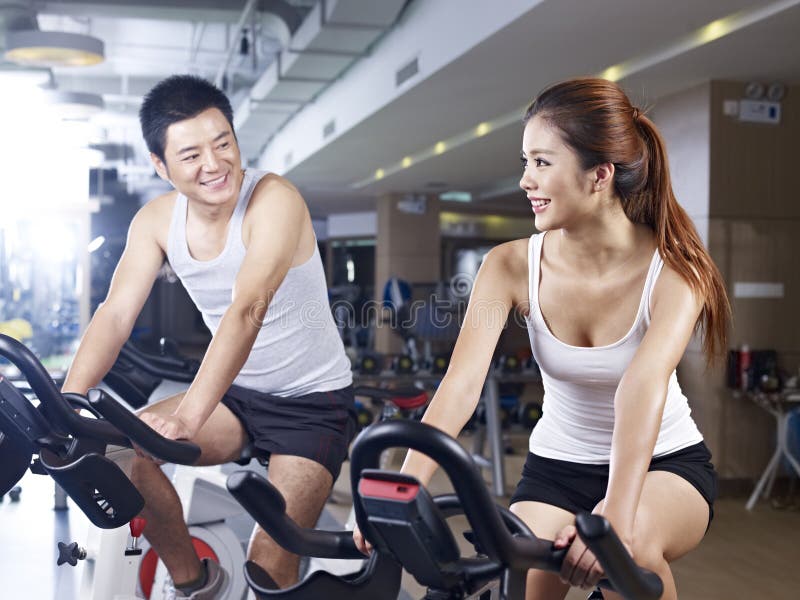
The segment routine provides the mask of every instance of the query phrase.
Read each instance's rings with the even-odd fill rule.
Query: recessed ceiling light
[[[21,68],[8,64],[0,68],[0,83],[16,86],[43,86],[51,83],[51,72],[47,69],[39,69]]]
[[[102,40],[88,35],[56,31],[22,30],[20,31],[7,31],[6,36],[6,46],[5,59],[18,64],[29,66],[43,66],[47,67],[62,66],[86,66],[100,63],[104,58],[104,44]]]
[[[47,90],[45,93],[45,98],[56,111],[62,119],[73,120],[84,120],[101,111],[104,107],[104,102],[102,96],[90,93],[58,90]]]

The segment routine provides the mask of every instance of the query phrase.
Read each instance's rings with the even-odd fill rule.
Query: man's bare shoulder
[[[167,216],[171,218],[178,192],[174,190],[161,194],[146,202],[137,213],[147,218],[163,218]]]
[[[251,201],[258,203],[274,201],[279,199],[285,201],[288,199],[299,203],[306,204],[305,203],[299,191],[290,181],[285,178],[273,173],[268,173],[259,180],[254,189]]]
[[[173,190],[155,197],[144,204],[135,215],[130,230],[135,230],[141,235],[154,238],[162,249],[166,247],[168,234],[177,195],[177,191]]]
[[[302,222],[308,220],[309,211],[301,194],[293,184],[286,179],[278,175],[270,173],[260,179],[254,189],[245,214],[245,227],[250,227],[252,223],[267,220],[273,223],[279,222],[284,217],[291,221]]]

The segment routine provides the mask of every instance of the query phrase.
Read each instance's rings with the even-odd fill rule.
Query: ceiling
[[[218,81],[222,72],[237,115],[236,128],[247,160],[283,173],[301,187],[315,214],[372,209],[377,196],[390,192],[434,192],[457,189],[473,193],[472,208],[500,212],[527,210],[514,188],[517,177],[521,111],[538,90],[551,82],[575,75],[598,74],[618,64],[626,75],[619,80],[636,102],[652,107],[662,97],[712,79],[800,83],[800,0],[543,0],[465,3],[455,0],[228,0],[69,0],[0,2],[0,20],[7,26],[22,7],[35,13],[40,28],[90,33],[106,42],[106,61],[94,67],[53,70],[59,89],[103,93],[107,111],[95,119],[105,144],[128,144],[133,151],[123,153],[122,171],[145,186],[150,178],[135,116],[142,95],[158,80],[172,73],[192,72]],[[394,77],[398,58],[418,56],[420,73],[399,85],[381,89],[377,78]],[[733,31],[705,44],[694,35],[700,27],[732,15]],[[493,125],[483,136],[470,134],[479,122]],[[445,139],[448,149],[438,154],[427,150]],[[241,37],[249,39],[244,53]],[[409,167],[399,167],[405,156]]]

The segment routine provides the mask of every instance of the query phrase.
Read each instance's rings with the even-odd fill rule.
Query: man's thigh
[[[270,458],[268,472],[268,479],[282,494],[286,502],[288,516],[294,520],[299,526],[309,528],[314,527],[329,495],[333,484],[333,478],[329,470],[319,463],[304,457],[289,455],[273,454]]]
[[[238,458],[249,439],[241,422],[225,404],[219,403],[192,441],[200,447],[202,451],[196,465],[214,465],[229,462]],[[145,407],[138,413],[147,412],[162,415],[172,415],[185,394],[183,392]]]

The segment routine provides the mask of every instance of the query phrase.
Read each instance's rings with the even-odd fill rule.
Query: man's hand
[[[157,433],[166,438],[172,440],[189,440],[193,438],[196,433],[191,430],[177,415],[160,415],[148,412],[144,412],[139,415],[140,419]],[[139,456],[150,456],[137,447],[135,449]],[[151,456],[159,465],[163,462]]]

